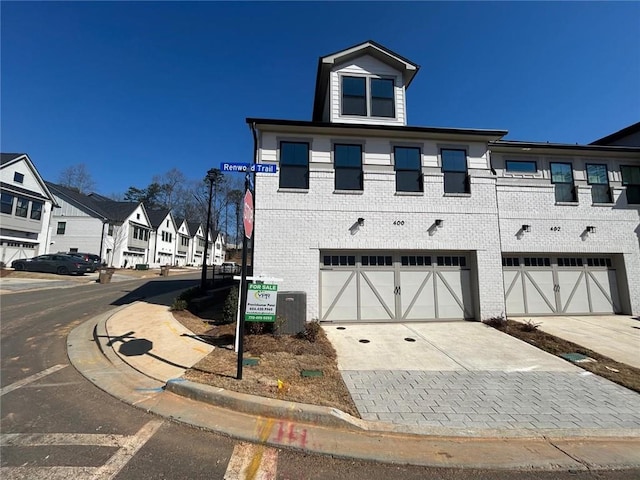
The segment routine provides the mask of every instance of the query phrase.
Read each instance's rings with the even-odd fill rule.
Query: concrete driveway
[[[540,324],[539,329],[550,334],[572,342],[599,353],[619,362],[635,367],[640,369],[640,317],[636,317],[620,315],[609,316],[557,316],[532,318],[528,317],[509,317],[510,319],[522,322],[530,320]]]
[[[479,322],[431,322],[425,323],[390,324],[349,324],[323,327],[338,354],[338,365],[341,370],[361,370],[480,371],[574,371],[576,367],[565,361]]]

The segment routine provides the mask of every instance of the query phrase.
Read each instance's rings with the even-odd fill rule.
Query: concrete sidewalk
[[[379,325],[379,337],[367,326],[328,327],[329,331],[341,332],[343,340],[330,337],[336,346],[342,370],[364,419],[358,419],[334,409],[246,395],[182,380],[179,376],[208,353],[210,347],[186,331],[167,310],[167,299],[154,303],[138,302],[81,325],[68,336],[69,358],[79,371],[101,388],[128,403],[183,422],[254,442],[288,447],[344,457],[422,465],[488,468],[583,469],[640,467],[640,395],[592,375],[582,375],[582,370],[515,340],[495,337],[502,334],[479,323],[459,323],[461,330],[451,336],[455,324],[397,326]],[[384,369],[368,370],[354,362],[363,361],[349,342],[370,348],[372,362],[398,338],[404,354],[390,356]],[[373,413],[361,389],[377,389],[375,402],[388,410]],[[494,352],[482,360],[467,353],[474,344],[477,351]],[[412,411],[390,412],[389,405],[409,405]],[[524,350],[525,346],[537,352],[527,351],[524,359],[517,360],[514,350]],[[549,422],[525,420],[524,414],[540,419],[544,414]],[[503,372],[498,366],[506,361],[515,369]],[[384,326],[396,333],[385,340]],[[437,415],[432,421],[424,415]],[[568,423],[559,423],[565,415]]]

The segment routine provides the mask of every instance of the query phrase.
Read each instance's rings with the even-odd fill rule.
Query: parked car
[[[221,273],[225,273],[236,274],[240,272],[240,267],[237,263],[233,262],[223,262],[220,267],[220,271]]]
[[[66,254],[68,255],[80,258],[91,265],[92,265],[92,272],[94,272],[100,267],[102,263],[102,259],[99,255],[77,252],[70,252]]]
[[[45,254],[33,258],[16,260],[12,262],[11,267],[18,271],[27,271],[51,273],[56,273],[61,275],[72,274],[83,274],[91,272],[93,267],[92,265],[79,258],[65,254]]]

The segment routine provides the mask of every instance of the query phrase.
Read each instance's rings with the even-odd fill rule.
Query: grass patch
[[[557,356],[569,353],[578,353],[596,360],[595,362],[575,363],[575,365],[625,387],[640,393],[640,369],[618,362],[598,353],[574,343],[549,334],[538,329],[539,324],[531,322],[522,323],[506,319],[505,322],[486,323],[501,331],[528,343],[540,349]]]

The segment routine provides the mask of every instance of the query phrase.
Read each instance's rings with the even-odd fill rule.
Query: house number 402
[[[559,226],[553,226],[555,227],[551,227],[550,230],[556,232],[561,231],[561,227]]]
[[[393,225],[399,226],[403,226],[405,223],[405,221],[403,220],[397,220],[393,222]]]

